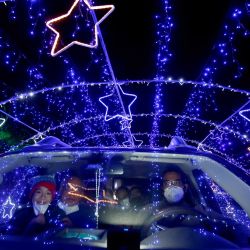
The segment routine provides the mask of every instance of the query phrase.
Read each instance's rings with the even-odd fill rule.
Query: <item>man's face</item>
[[[172,171],[165,173],[165,175],[163,177],[163,189],[164,189],[171,186],[178,186],[183,188],[184,186],[183,181],[182,183],[181,175],[179,173]]]
[[[69,206],[79,205],[80,197],[73,194],[72,193],[78,194],[81,195],[83,194],[83,190],[81,181],[79,178],[73,177],[67,182],[65,188],[62,192],[62,194],[61,201]]]

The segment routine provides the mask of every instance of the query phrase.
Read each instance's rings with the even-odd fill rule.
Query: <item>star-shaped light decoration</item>
[[[117,90],[112,93],[112,94],[99,98],[99,101],[104,105],[106,109],[105,116],[105,121],[109,121],[115,118],[119,117],[123,119],[124,120],[128,120],[132,122],[131,107],[131,106],[135,101],[137,98],[137,96],[133,94],[125,93],[120,86],[121,85],[118,85]],[[117,100],[117,96],[120,96],[121,100],[118,100],[122,103],[116,104],[118,103],[114,101]],[[119,108],[116,108],[118,104]],[[124,122],[122,121],[122,126]]]
[[[248,110],[242,110],[239,112],[240,116],[241,116],[245,119],[250,122],[250,109],[246,109]]]
[[[6,1],[7,2],[12,2],[14,0],[0,0],[0,4],[1,2],[5,4],[4,5],[8,6],[7,5]]]
[[[131,141],[127,141],[123,142],[123,146],[125,147],[129,147],[133,146],[134,143],[134,146],[139,147],[142,145],[143,141],[144,140],[138,140],[133,136],[135,135],[132,135],[133,143]]]
[[[123,130],[127,128],[131,129],[129,128],[131,128],[132,119],[128,120],[126,119],[122,119],[124,120],[120,121],[120,123],[122,127],[121,129]]]
[[[4,118],[0,118],[0,127],[2,127],[6,121],[6,119]]]
[[[217,140],[221,141],[223,140],[223,136],[226,134],[225,130],[219,127],[217,127],[213,130],[210,130],[210,138],[213,140]]]
[[[56,33],[56,37],[54,43],[52,47],[51,54],[52,56],[56,56],[69,48],[75,44],[81,46],[90,48],[94,48],[98,46],[98,26],[103,20],[107,18],[107,16],[111,14],[112,11],[113,13],[114,7],[113,5],[92,6],[90,6],[89,2],[86,0],[84,0],[84,2],[87,6],[87,7],[90,11],[107,9],[108,10],[106,14],[94,24],[94,33],[95,40],[93,44],[91,42],[90,44],[82,42],[83,41],[74,40],[62,48],[60,49],[57,48],[58,43],[61,37],[59,32],[54,28],[53,29],[53,24],[61,21],[66,18],[70,16],[73,11],[78,5],[81,0],[75,0],[75,1],[70,9],[67,13],[46,22],[46,26],[50,29],[55,33]]]
[[[226,208],[227,214],[234,214],[235,212],[235,208],[233,207],[229,204],[228,203]]]
[[[201,143],[199,143],[197,147],[198,150],[200,150],[211,153],[213,152],[206,149],[205,148],[203,144]]]
[[[4,218],[9,217],[7,218],[11,219],[13,215],[13,209],[15,208],[15,204],[13,203],[12,202],[10,196],[9,196],[5,203],[2,205],[3,209],[3,213],[2,218]]]

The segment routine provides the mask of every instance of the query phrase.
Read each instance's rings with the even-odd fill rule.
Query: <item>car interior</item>
[[[84,195],[81,195],[81,202],[90,204],[93,209],[93,227],[77,228],[66,228],[47,234],[46,238],[41,235],[41,240],[55,240],[60,244],[71,244],[77,248],[79,244],[91,247],[105,248],[114,242],[114,237],[123,239],[127,237],[138,243],[141,249],[161,248],[181,248],[188,245],[188,248],[208,246],[212,249],[224,248],[229,249],[237,248],[238,244],[245,247],[249,245],[249,229],[244,231],[244,241],[238,242],[237,239],[230,241],[231,236],[224,233],[224,227],[243,227],[240,221],[236,221],[234,217],[236,213],[230,215],[220,201],[215,192],[219,190],[218,186],[202,167],[202,157],[180,154],[151,154],[147,152],[126,152],[56,151],[24,153],[21,155],[8,155],[2,160],[0,194],[11,193],[13,198],[19,195],[20,187],[20,182],[26,183],[29,178],[36,175],[53,175],[58,187],[65,174],[70,174],[80,177],[84,186]],[[162,185],[162,174],[167,168],[175,164],[187,177],[189,189],[187,195],[192,207],[180,209],[174,206],[170,209],[156,210],[157,202],[164,200]],[[121,187],[129,194],[135,189],[135,193],[143,198],[141,203],[129,207],[119,202]],[[18,199],[17,207],[28,202],[27,192],[28,186],[22,189],[22,194]],[[244,210],[231,196],[232,206],[237,208],[238,214],[245,215],[245,221],[250,219]],[[192,208],[200,204],[207,211],[212,211],[209,216]],[[9,217],[2,218],[1,224],[6,225],[10,219]],[[214,228],[222,229],[223,233],[215,230]],[[122,239],[120,244],[127,244],[129,240],[122,243]],[[2,229],[2,235],[6,236]],[[218,217],[213,217],[214,213]],[[206,225],[205,229],[201,225]]]

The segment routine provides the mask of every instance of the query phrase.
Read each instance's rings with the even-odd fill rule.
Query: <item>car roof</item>
[[[161,168],[170,164],[176,164],[185,171],[197,168],[194,162],[205,158],[213,160],[221,164],[249,184],[250,184],[250,179],[248,173],[243,169],[235,167],[234,165],[223,158],[217,155],[211,153],[198,150],[194,147],[188,146],[182,146],[167,148],[159,148],[155,149],[147,148],[126,148],[122,147],[110,148],[84,147],[57,146],[45,145],[35,145],[33,146],[29,146],[17,151],[5,153],[0,155],[0,173],[2,173],[18,166],[36,165],[39,166],[53,169],[57,171],[70,167],[70,165],[79,166],[88,165],[94,162],[99,164],[105,162],[118,168],[119,164],[124,166],[126,165],[136,169],[140,166],[140,169],[145,168],[149,168],[153,163],[157,163]]]

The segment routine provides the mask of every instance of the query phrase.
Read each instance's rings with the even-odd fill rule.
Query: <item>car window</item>
[[[2,182],[0,185],[1,202],[0,211],[1,214],[0,219],[0,223],[8,223],[12,218],[16,210],[29,206],[32,206],[32,201],[30,195],[32,177],[41,176],[47,176],[48,174],[53,177],[56,187],[56,195],[51,203],[56,206],[63,195],[77,198],[82,206],[85,206],[85,214],[89,213],[87,217],[83,218],[90,222],[89,218],[92,217],[92,227],[98,227],[97,222],[100,210],[106,208],[110,209],[115,207],[118,210],[123,210],[127,208],[126,201],[131,203],[131,209],[134,208],[138,209],[149,203],[151,200],[149,179],[143,178],[129,178],[128,176],[124,177],[120,175],[110,175],[99,165],[90,165],[92,164],[81,167],[72,167],[53,173],[52,169],[41,168],[37,166],[31,166],[17,167],[2,175]],[[72,183],[68,183],[72,178],[79,179],[76,181],[72,181]],[[90,207],[87,209],[87,204]]]
[[[211,208],[215,211],[227,216],[228,217],[250,228],[250,220],[247,214],[234,199],[229,194],[218,185],[208,176],[201,170],[195,169],[197,170],[193,170],[193,173],[196,179],[201,193],[207,206]]]
[[[135,232],[139,236],[143,248],[147,248],[157,239],[163,244],[161,248],[173,237],[167,234],[173,230],[186,230],[175,235],[189,235],[191,231],[196,233],[197,228],[206,234],[214,233],[213,229],[218,228],[220,232],[214,232],[227,240],[231,238],[231,226],[234,227],[234,222],[238,222],[245,226],[249,226],[249,220],[244,211],[231,198],[200,170],[188,171],[188,165],[182,165],[184,175],[175,174],[172,180],[162,178],[167,169],[171,169],[170,166],[175,167],[170,171],[173,177],[173,170],[176,166],[162,164],[156,164],[148,161],[138,167],[135,163],[123,164],[115,164],[109,161],[105,161],[101,158],[93,165],[91,160],[82,159],[77,162],[69,162],[66,156],[67,163],[58,162],[59,156],[48,164],[39,158],[41,165],[34,165],[14,166],[1,175],[0,184],[0,199],[2,206],[0,206],[0,233],[5,236],[19,236],[32,237],[39,240],[66,240],[69,244],[77,242],[83,244],[106,247],[108,234],[115,231],[122,232]],[[232,218],[233,222],[214,221],[214,217],[204,216],[201,210],[196,210],[200,204],[228,217]],[[225,234],[225,224],[228,228]],[[238,243],[238,237],[233,241]],[[249,236],[243,236],[244,240]],[[54,183],[50,182],[52,177]],[[52,199],[47,202],[48,197]],[[192,179],[189,173],[193,174]]]
[[[25,166],[23,167],[17,167],[11,171],[2,174],[2,178],[0,186],[0,201],[2,205],[0,208],[0,215],[1,213],[0,219],[1,223],[7,222],[12,216],[16,209],[23,204],[26,204],[28,201],[28,196],[27,183],[29,179],[33,176],[37,175],[42,172],[42,169],[36,166]]]

